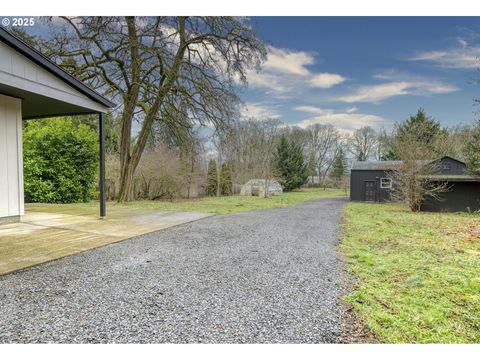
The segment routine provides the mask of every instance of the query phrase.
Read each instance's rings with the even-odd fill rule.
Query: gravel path
[[[337,227],[344,203],[343,199],[324,199],[288,208],[212,217],[65,258],[12,274],[0,277],[0,342],[54,342],[187,343],[194,342],[225,343],[301,343],[338,342],[340,333],[339,276],[339,260],[336,255]]]

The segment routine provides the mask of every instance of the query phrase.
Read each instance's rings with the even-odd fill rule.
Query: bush
[[[185,182],[185,177],[180,172],[181,165],[176,152],[164,147],[152,151],[144,153],[141,159],[134,177],[134,199],[148,199],[152,200],[165,199],[171,200],[182,197],[183,192],[186,187]]]
[[[45,119],[25,122],[23,135],[24,149],[24,173],[25,195],[27,202],[65,203],[87,202],[94,196],[97,176],[98,156],[98,144],[97,133],[89,125],[74,123],[72,118],[63,118]]]
[[[133,181],[133,200],[158,200],[162,199],[171,200],[187,197],[197,197],[203,195],[202,187],[204,187],[205,174],[198,164],[186,166],[182,162],[178,150],[169,148],[163,145],[159,145],[152,149],[148,149],[143,155],[136,170]],[[120,175],[120,163],[118,155],[109,154],[106,158],[106,172],[107,198],[110,200],[115,200],[118,194]]]

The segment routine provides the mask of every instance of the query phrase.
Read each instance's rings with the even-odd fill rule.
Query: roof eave
[[[108,108],[112,108],[117,105],[89,87],[46,57],[41,53],[27,44],[16,36],[1,26],[0,27],[0,39],[10,47],[24,56],[46,70],[66,83],[92,100]]]

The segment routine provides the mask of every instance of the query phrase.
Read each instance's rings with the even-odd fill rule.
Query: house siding
[[[440,197],[436,199],[430,197],[424,200],[421,205],[421,211],[444,212],[467,212],[480,211],[480,180],[476,181],[448,181],[449,191],[437,195]]]
[[[24,214],[23,176],[22,135],[22,126],[21,107],[20,100],[6,96],[0,94],[0,218],[9,217],[16,217]]]
[[[380,188],[380,178],[390,178],[388,171],[380,170],[351,170],[350,187],[350,199],[353,201],[365,201],[365,181],[375,181],[375,201],[380,202],[390,201],[390,189],[384,189]]]
[[[436,172],[440,174],[457,175],[461,175],[466,173],[466,165],[463,163],[457,160],[447,157],[445,157],[440,160],[440,168],[438,172]]]

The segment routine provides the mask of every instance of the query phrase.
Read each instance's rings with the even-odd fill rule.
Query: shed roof
[[[403,162],[400,160],[393,160],[389,161],[355,161],[352,165],[352,170],[393,170],[397,169]],[[445,156],[441,158],[434,160],[416,160],[417,163],[422,164],[427,164],[435,161],[439,161],[446,158],[451,159],[460,163],[464,164],[463,162],[457,159],[453,158],[449,156]]]
[[[402,161],[355,161],[352,165],[352,170],[393,170],[397,168],[402,164]]]
[[[479,182],[480,184],[480,177],[478,176],[466,175],[460,175],[450,174],[452,175],[444,174],[429,174],[431,175],[426,175],[422,176],[422,178],[426,178],[428,179],[441,181],[456,182]]]

